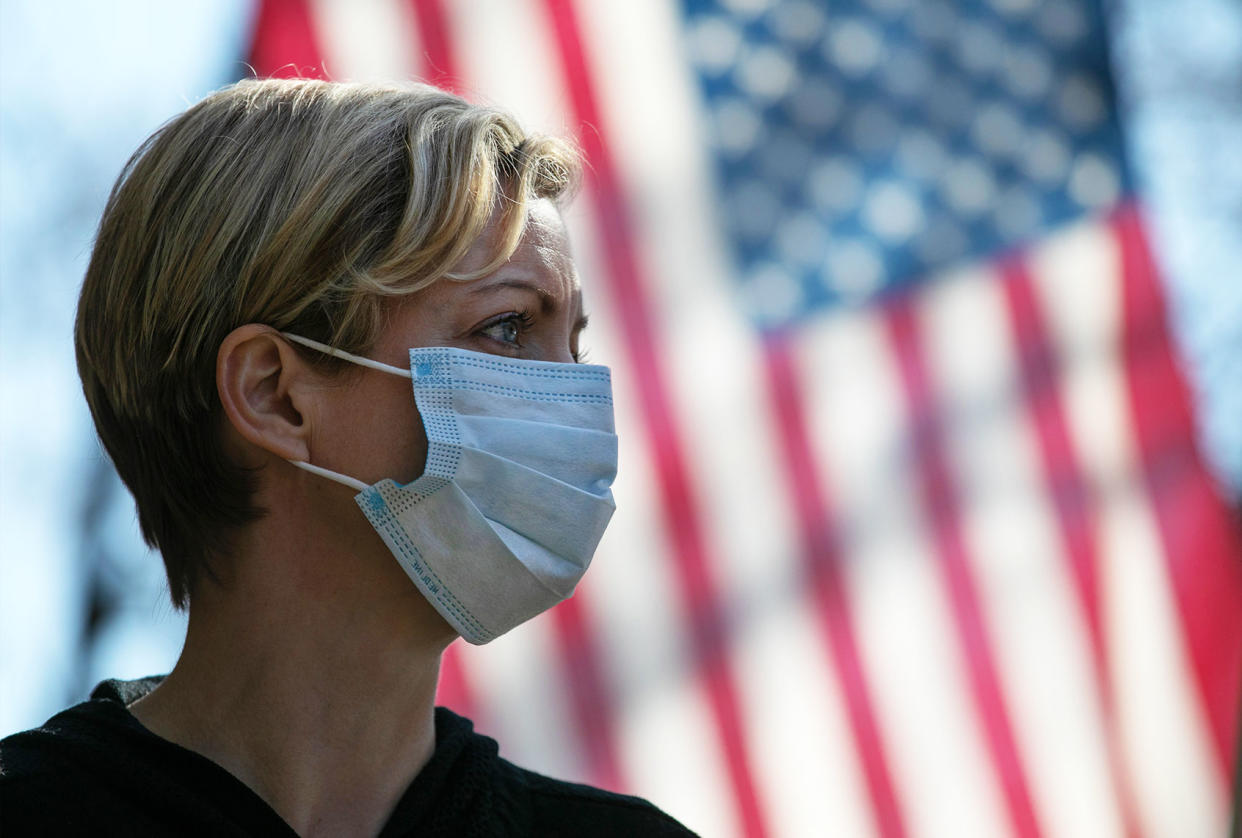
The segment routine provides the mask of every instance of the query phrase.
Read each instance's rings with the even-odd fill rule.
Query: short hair
[[[561,199],[570,193],[580,171],[574,150],[558,139],[524,133],[512,116],[425,85],[368,85],[299,80],[245,80],[213,93],[159,128],[127,162],[106,204],[80,296],[75,327],[75,350],[83,389],[102,444],[134,497],[143,538],[163,554],[173,604],[184,609],[202,572],[216,579],[210,559],[228,553],[232,533],[264,514],[253,500],[258,476],[228,458],[222,446],[222,411],[215,379],[217,352],[224,338],[238,326],[257,322],[364,355],[379,335],[387,302],[444,278],[469,279],[485,275],[509,258],[522,234],[529,199]],[[468,276],[449,273],[498,212],[501,233],[493,260]]]

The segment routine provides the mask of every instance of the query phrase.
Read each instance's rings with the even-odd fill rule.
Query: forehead
[[[509,262],[527,263],[540,262],[555,270],[572,274],[572,263],[567,230],[559,209],[548,199],[539,199],[530,203],[522,236]],[[498,222],[494,227],[493,235],[499,236]]]
[[[576,288],[573,262],[569,250],[569,236],[559,210],[548,198],[529,201],[522,237],[506,262],[498,267],[496,273],[504,273],[505,269],[524,268],[542,268],[555,274],[565,274],[565,279],[570,279],[570,286]],[[501,247],[504,230],[501,225],[501,215],[496,213],[467,253],[452,269],[452,273],[472,273],[483,267],[494,258]],[[486,276],[477,281],[486,281]]]
[[[558,208],[549,199],[538,199],[529,204],[523,239],[530,242],[534,247],[555,249],[561,255],[568,259],[569,242],[565,223]]]
[[[464,284],[485,283],[492,277],[517,274],[546,286],[543,291],[563,296],[577,292],[579,285],[570,250],[567,230],[558,208],[548,198],[529,201],[523,233],[514,251],[506,262],[498,267],[494,273]],[[453,273],[467,273],[481,268],[494,258],[500,245],[503,232],[498,213],[489,223],[483,233],[456,267]]]

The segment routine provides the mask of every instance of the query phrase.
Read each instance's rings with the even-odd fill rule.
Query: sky
[[[49,3],[36,0],[5,0],[0,10],[0,394],[0,736],[40,722],[58,708],[82,698],[91,681],[108,675],[133,676],[167,670],[179,651],[184,619],[168,605],[162,565],[139,540],[132,502],[115,479],[91,480],[110,469],[95,439],[75,371],[72,344],[73,311],[97,222],[113,180],[137,145],[162,122],[213,89],[237,77],[249,26],[250,4],[241,0],[111,0],[107,3]],[[83,566],[101,551],[114,559],[106,571],[120,601],[116,619],[106,626],[95,651],[84,659],[79,647],[85,611]],[[79,533],[88,517],[101,522],[102,543],[80,545]],[[88,496],[87,486],[105,486]]]

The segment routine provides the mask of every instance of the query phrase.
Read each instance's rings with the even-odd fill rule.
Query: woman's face
[[[369,357],[400,368],[407,367],[410,347],[452,346],[514,358],[567,362],[577,360],[579,334],[586,324],[579,282],[570,256],[564,224],[556,207],[549,200],[532,201],[524,234],[511,258],[491,274],[472,281],[441,280],[397,303]],[[386,477],[405,484],[422,474],[428,445],[409,381],[383,372],[361,369],[326,394],[311,443],[311,462],[373,484]],[[493,257],[498,233],[494,222],[454,270],[469,271],[485,265]]]

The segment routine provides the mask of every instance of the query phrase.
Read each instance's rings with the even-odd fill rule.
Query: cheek
[[[401,484],[408,483],[422,474],[425,465],[427,450],[426,434],[412,394],[408,390],[391,401],[381,413],[372,417],[367,427],[374,430],[378,438],[387,441],[375,452],[382,461],[373,463],[376,476],[372,483],[384,478],[390,478]]]
[[[339,452],[343,467],[337,469],[371,485],[388,477],[401,484],[407,483],[421,475],[425,464],[427,448],[426,436],[409,386],[395,380],[370,383],[355,390],[333,433],[337,443],[333,448]]]

